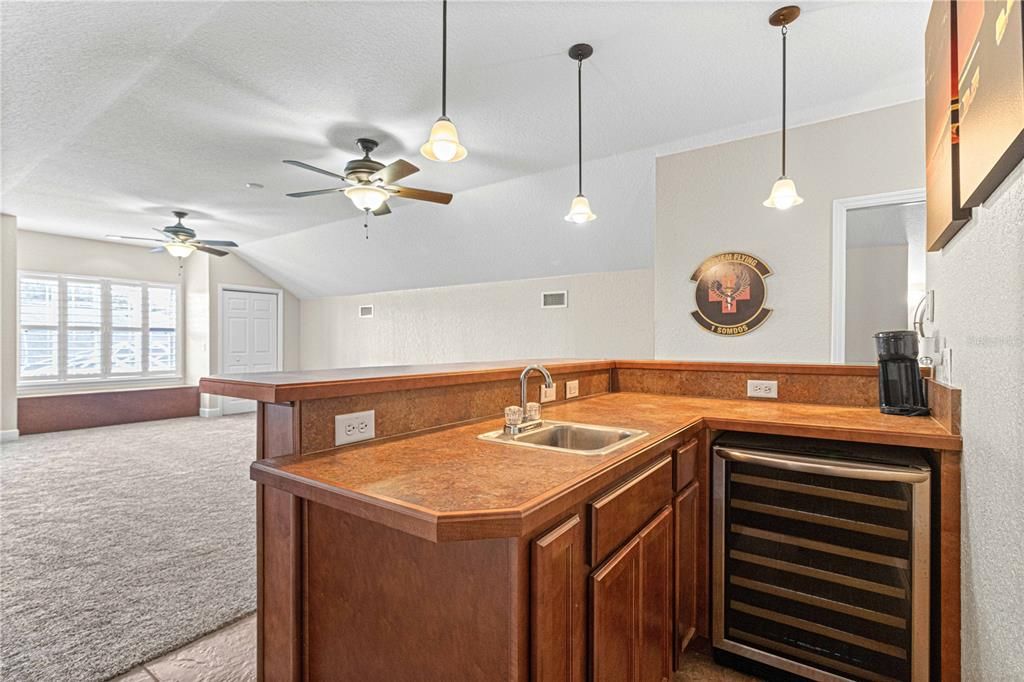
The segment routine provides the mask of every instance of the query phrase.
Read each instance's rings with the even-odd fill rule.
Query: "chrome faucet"
[[[526,414],[527,402],[527,380],[530,373],[534,371],[538,371],[543,375],[545,382],[545,386],[549,389],[554,387],[553,380],[548,370],[543,365],[529,365],[523,371],[520,376],[521,392],[521,407],[524,415]]]

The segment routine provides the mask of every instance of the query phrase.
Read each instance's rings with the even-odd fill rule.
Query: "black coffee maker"
[[[920,416],[929,414],[924,384],[917,358],[919,350],[917,332],[908,330],[878,332],[874,336],[876,348],[878,354],[879,380],[879,395],[880,409],[882,413],[904,416]]]

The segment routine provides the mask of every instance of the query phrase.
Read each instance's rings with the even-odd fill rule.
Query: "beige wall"
[[[877,357],[873,336],[878,331],[906,329],[908,325],[908,306],[907,299],[908,277],[908,245],[903,245],[851,248],[846,251],[845,361],[849,363],[877,363]]]
[[[964,445],[962,464],[962,626],[963,680],[1024,680],[1024,651],[1020,640],[1024,629],[1024,511],[1024,350],[1024,298],[1024,165],[979,209],[975,209],[974,217],[940,253],[928,256],[928,284],[935,292],[935,322],[933,331],[952,352],[952,366],[939,365],[938,376],[963,389],[961,422]]]
[[[131,246],[123,243],[107,242],[25,230],[19,230],[18,235],[19,248],[18,257],[18,269],[22,270],[135,280],[176,283],[179,279],[178,262],[164,253],[150,253],[148,247]]]
[[[152,253],[145,247],[21,230],[17,232],[19,246],[16,269],[124,279],[181,283],[184,303],[184,340],[185,364],[183,375],[186,383],[196,384],[200,378],[219,371],[218,321],[220,316],[218,286],[232,284],[279,289],[279,285],[257,271],[236,254],[217,259],[202,253],[194,253],[179,267],[179,262],[163,253]],[[284,369],[299,368],[299,322],[300,308],[298,299],[286,291],[283,298],[284,336]],[[216,401],[204,395],[203,408],[216,409]],[[12,298],[17,287],[11,287]]]
[[[596,358],[618,357],[649,358],[653,351],[653,309],[651,305],[653,274],[649,269],[511,281],[305,300],[302,304],[302,367],[308,369],[339,367],[558,357]],[[568,290],[568,308],[541,308],[541,292]],[[373,319],[358,318],[358,305],[374,304]]]
[[[829,362],[831,329],[831,216],[833,199],[923,187],[924,182],[923,155],[923,104],[919,101],[793,129],[789,136],[789,172],[806,202],[785,212],[761,206],[779,172],[779,134],[759,136],[658,158],[655,266],[655,353],[657,357],[702,360]],[[767,306],[775,311],[760,329],[742,337],[722,337],[706,332],[689,316],[694,307],[694,285],[688,278],[706,257],[728,251],[747,252],[765,261],[775,272],[768,280]]]
[[[17,241],[18,237],[16,217],[4,214],[0,218],[0,441],[17,437],[17,322],[16,317],[17,303],[16,299],[17,283]]]

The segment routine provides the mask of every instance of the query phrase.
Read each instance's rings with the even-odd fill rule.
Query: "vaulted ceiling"
[[[455,192],[570,165],[575,161],[575,68],[565,52],[573,42],[590,41],[597,51],[585,67],[585,157],[605,157],[680,140],[693,140],[760,122],[777,127],[779,114],[779,34],[766,23],[773,5],[755,2],[452,2],[449,6],[449,111],[470,151],[469,159],[454,165],[431,164],[416,154],[440,108],[440,2],[4,2],[2,8],[2,210],[19,216],[20,227],[94,238],[110,233],[149,235],[151,228],[167,225],[172,209],[191,210],[199,234],[249,244],[357,216],[354,207],[340,195],[293,201],[283,193],[330,186],[330,180],[280,163],[295,158],[334,170],[356,155],[353,140],[361,135],[379,138],[378,159],[387,162],[402,155],[424,169],[406,184]],[[790,111],[796,123],[919,98],[923,93],[923,28],[929,4],[918,2],[811,2],[790,34]],[[246,189],[247,181],[265,185],[263,190]]]

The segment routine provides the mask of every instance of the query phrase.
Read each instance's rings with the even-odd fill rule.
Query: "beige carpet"
[[[125,671],[245,615],[255,608],[255,487],[247,475],[255,450],[255,418],[251,414],[211,419],[189,418],[30,436],[0,446],[0,680],[102,680]]]

